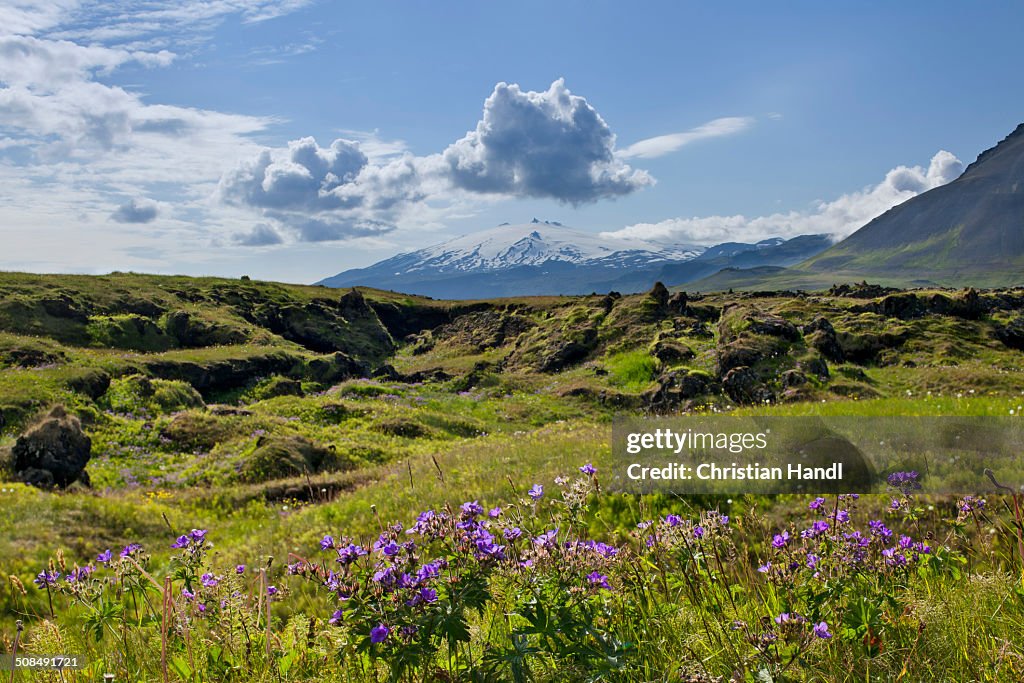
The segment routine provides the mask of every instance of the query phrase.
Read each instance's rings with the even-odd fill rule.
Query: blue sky
[[[606,235],[699,244],[828,231],[839,238],[897,202],[943,183],[1024,120],[1023,52],[1018,45],[1024,4],[992,3],[710,3],[536,2],[506,3],[365,3],[253,0],[137,3],[13,0],[0,7],[0,269],[72,272],[136,271],[236,275],[307,282],[463,233],[538,216]]]

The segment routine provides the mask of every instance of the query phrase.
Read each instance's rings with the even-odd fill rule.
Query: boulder
[[[781,385],[785,388],[791,388],[805,385],[808,381],[807,376],[798,370],[789,370],[783,373],[780,378]]]
[[[835,362],[843,362],[843,351],[834,328],[828,319],[823,317],[817,317],[810,324],[803,326],[803,331],[807,344],[818,351],[826,358]]]
[[[89,484],[85,468],[91,456],[91,440],[84,432],[78,417],[68,414],[64,406],[58,405],[52,408],[48,414],[19,437],[12,449],[13,467],[17,477],[26,483],[43,488],[55,487],[64,488],[77,481]]]
[[[654,299],[660,307],[665,307],[669,301],[670,293],[666,286],[662,282],[658,281],[653,285],[652,289],[648,292],[648,296]]]
[[[694,351],[684,344],[675,340],[669,339],[659,339],[652,345],[651,354],[663,363],[669,365],[673,365],[696,357]]]
[[[688,298],[686,292],[680,291],[671,296],[667,303],[669,310],[678,314],[682,314],[686,312],[688,304]]]
[[[684,371],[670,371],[662,374],[658,379],[657,386],[643,395],[643,401],[648,407],[674,409],[683,404],[688,400],[707,394],[713,389],[714,379],[706,373],[699,371]]]
[[[798,367],[804,372],[814,375],[821,380],[827,380],[831,376],[827,364],[823,358],[815,356],[804,359],[798,362]]]
[[[773,392],[763,384],[755,371],[751,367],[741,366],[732,369],[725,375],[722,381],[723,390],[730,398],[738,403],[758,403],[773,400],[774,396]]]

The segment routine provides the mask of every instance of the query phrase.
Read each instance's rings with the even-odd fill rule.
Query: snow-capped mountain
[[[671,285],[708,275],[740,258],[763,265],[787,265],[795,262],[791,249],[780,248],[789,243],[804,258],[829,246],[826,238],[771,239],[755,244],[730,243],[708,247],[632,239],[615,239],[565,227],[561,223],[536,220],[518,225],[505,224],[386,259],[366,268],[349,270],[319,282],[332,287],[366,286],[451,299],[550,294],[579,294],[616,290],[624,293],[644,290],[660,279]]]
[[[666,245],[640,240],[605,239],[595,234],[567,228],[556,222],[535,220],[531,223],[516,225],[504,224],[491,229],[462,236],[410,253],[394,257],[405,265],[404,273],[431,271],[442,273],[499,270],[528,266],[541,266],[552,261],[580,265],[596,262],[632,268],[639,262],[651,263],[660,261],[689,260],[703,253],[704,247],[681,245]]]

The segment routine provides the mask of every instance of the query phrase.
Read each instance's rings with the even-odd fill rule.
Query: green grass
[[[615,354],[605,359],[604,363],[610,374],[611,379],[614,384],[628,390],[637,391],[644,389],[655,379],[659,363],[646,350],[634,350]]]

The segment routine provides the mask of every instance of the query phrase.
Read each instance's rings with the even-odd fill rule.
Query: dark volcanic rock
[[[750,331],[756,334],[779,337],[788,341],[794,342],[800,340],[800,334],[794,324],[778,316],[766,313],[761,313],[758,315],[748,317]]]
[[[145,372],[154,378],[179,380],[187,382],[201,393],[224,390],[246,385],[255,377],[275,375],[288,375],[297,374],[302,368],[302,359],[282,351],[271,351],[264,354],[240,358],[201,362],[172,360],[159,357],[145,362]],[[333,367],[331,362],[320,359],[315,359],[308,362],[311,375],[315,363],[321,363],[328,368]],[[332,381],[313,377],[314,381]]]
[[[79,371],[74,373],[67,379],[66,383],[69,389],[83,394],[94,400],[99,398],[104,395],[109,388],[111,383],[111,376],[106,372],[102,370],[93,368],[83,368]]]
[[[660,409],[673,409],[677,408],[688,400],[710,393],[714,385],[714,379],[704,372],[680,370],[664,373],[660,376],[656,387],[646,392],[643,396],[644,404],[651,408]]]
[[[660,307],[665,307],[668,303],[670,295],[669,291],[661,281],[655,283],[651,290],[647,294],[656,301]]]
[[[495,348],[515,340],[519,335],[535,327],[535,323],[527,317],[514,312],[510,313],[491,310],[471,313],[460,316],[453,321],[433,331],[432,336],[435,343],[445,340],[452,343],[474,347],[478,352]]]
[[[807,344],[818,351],[826,358],[835,362],[843,362],[844,358],[842,348],[838,340],[836,332],[829,320],[823,317],[819,317],[802,328]]]
[[[686,292],[680,291],[671,296],[667,303],[668,308],[673,312],[680,314],[682,314],[686,312],[688,304],[688,298]]]
[[[538,371],[549,373],[557,372],[583,360],[590,354],[594,347],[593,343],[587,343],[571,341],[561,343],[550,353],[542,359],[538,367]],[[596,342],[596,333],[594,337]]]
[[[1024,350],[1024,317],[1018,317],[1004,325],[997,327],[995,331],[995,337],[1007,347],[1019,350]]]
[[[798,370],[788,370],[781,375],[780,380],[781,385],[785,388],[798,387],[804,385],[808,382],[808,377]]]
[[[804,372],[814,375],[822,380],[826,380],[831,376],[827,364],[821,357],[814,356],[800,361],[798,364],[799,368]]]
[[[758,345],[747,343],[743,340],[738,340],[728,344],[719,350],[718,359],[718,366],[719,376],[723,377],[734,368],[752,366],[766,357],[766,351]]]
[[[650,353],[662,362],[670,365],[694,358],[695,354],[693,350],[681,342],[669,339],[660,339],[654,343]]]
[[[91,440],[83,431],[79,418],[67,413],[63,406],[57,405],[46,416],[17,439],[12,451],[14,471],[22,481],[38,487],[56,487],[65,488],[77,480],[89,484],[85,468],[91,456]]]
[[[887,332],[878,334],[870,333],[857,334],[849,333],[839,333],[837,337],[842,350],[844,359],[856,363],[877,362],[882,352],[886,350],[896,349],[903,345],[908,337],[908,333],[904,331],[895,333]]]
[[[829,289],[828,294],[831,296],[864,299],[871,299],[880,297],[899,290],[896,288],[862,282],[855,284],[845,284],[835,285]]]
[[[65,295],[59,295],[54,297],[44,298],[39,301],[39,304],[47,315],[58,318],[68,319],[83,323],[88,322],[88,316],[87,312],[80,310],[74,300]]]
[[[311,380],[322,383],[330,383],[343,381],[347,379],[365,377],[369,375],[369,367],[364,363],[356,360],[344,353],[339,352],[332,355],[309,360],[306,365],[306,373]]]
[[[758,403],[773,400],[774,396],[773,392],[761,382],[756,372],[750,367],[742,366],[731,369],[723,378],[722,385],[725,392],[730,398],[738,403]]]
[[[246,342],[246,335],[241,331],[227,326],[214,324],[198,319],[186,311],[176,310],[168,313],[163,320],[164,331],[175,340],[179,346],[187,348],[199,348],[207,346],[238,344]]]

